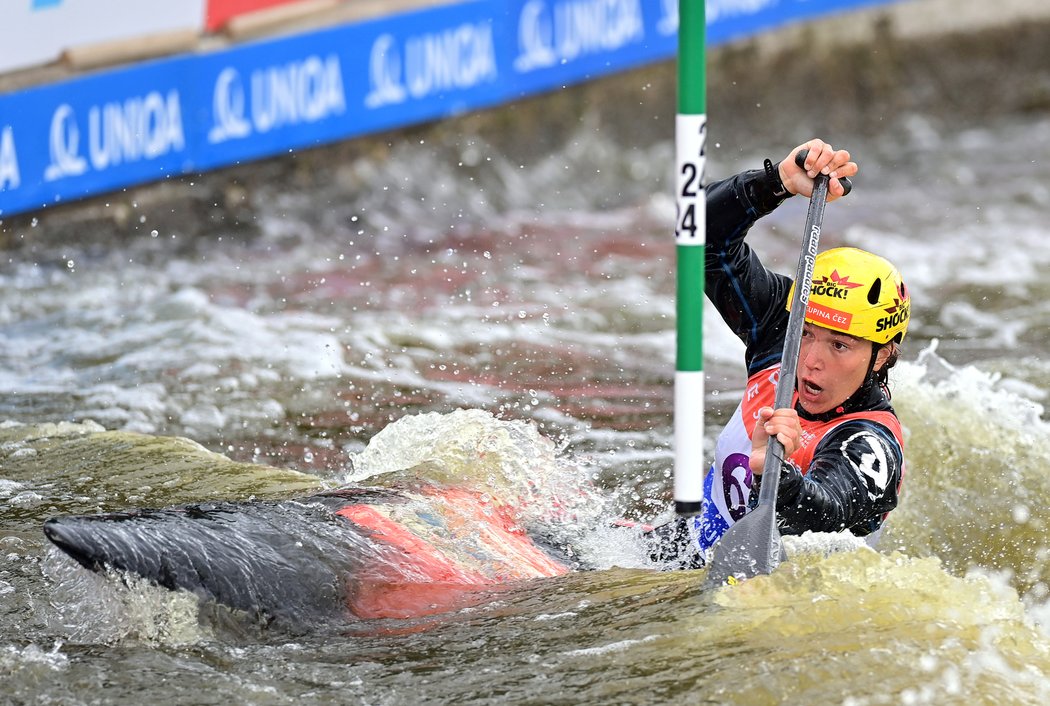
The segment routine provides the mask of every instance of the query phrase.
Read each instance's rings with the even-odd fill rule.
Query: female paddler
[[[713,465],[706,477],[701,515],[693,518],[679,518],[654,530],[659,540],[653,556],[674,566],[699,567],[728,526],[747,513],[757,498],[769,435],[776,435],[786,449],[775,508],[781,534],[847,531],[875,542],[887,513],[896,507],[904,470],[903,431],[889,400],[888,371],[895,364],[910,316],[909,295],[897,268],[880,256],[854,248],[835,248],[818,254],[801,342],[793,407],[772,409],[794,281],[765,267],[744,239],[753,224],[793,195],[811,196],[817,173],[829,175],[829,202],[845,194],[839,178],[853,176],[859,169],[848,153],[815,139],[795,148],[775,166],[767,159],[765,169],[748,171],[707,186],[706,294],[730,328],[746,345],[745,360],[748,378],[742,401],[717,440]],[[798,150],[808,150],[803,169],[794,163]]]

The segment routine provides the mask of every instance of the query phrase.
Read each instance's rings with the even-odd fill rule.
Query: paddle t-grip
[[[808,154],[808,149],[800,149],[795,155],[794,161],[799,168],[805,170],[805,161]],[[844,190],[843,196],[848,195],[852,189],[852,183],[848,177],[838,177],[839,181],[842,185]]]

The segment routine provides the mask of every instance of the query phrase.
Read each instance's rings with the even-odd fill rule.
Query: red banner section
[[[219,29],[230,19],[236,16],[280,5],[292,4],[304,0],[207,0],[206,27],[210,32]]]

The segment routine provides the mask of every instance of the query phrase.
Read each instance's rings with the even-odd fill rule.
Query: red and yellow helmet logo
[[[815,260],[813,281],[806,313],[806,320],[813,324],[883,344],[893,340],[900,342],[905,335],[910,314],[910,297],[898,270],[884,258],[856,248],[835,248],[819,254]],[[790,310],[791,299],[789,295],[788,306]]]

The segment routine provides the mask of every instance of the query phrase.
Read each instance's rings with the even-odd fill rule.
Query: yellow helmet
[[[910,316],[910,296],[896,267],[882,257],[856,248],[842,247],[828,250],[817,255],[814,265],[813,281],[806,312],[806,320],[811,323],[881,344],[894,340],[899,343],[904,337]],[[790,310],[794,289],[794,284],[786,306]]]

